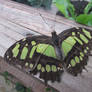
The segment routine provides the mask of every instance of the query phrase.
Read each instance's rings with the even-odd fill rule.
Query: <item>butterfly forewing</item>
[[[92,48],[91,45],[92,47],[92,31],[87,29],[77,28],[72,28],[63,32],[59,35],[61,46],[62,49],[64,54],[64,61],[66,69],[69,73],[75,76],[77,76],[77,74],[82,72],[83,69],[85,69],[85,65],[87,65],[88,59],[89,54],[90,56],[90,52]]]
[[[4,57],[7,62],[14,65],[20,65],[22,68],[29,69],[32,74],[37,74],[39,71],[40,75],[40,78],[44,79],[46,83],[49,80],[54,81],[52,82],[56,81],[60,81],[60,74],[63,74],[61,73],[63,70],[62,65],[58,59],[57,61],[57,59],[53,45],[51,41],[51,38],[46,36],[34,36],[32,37],[28,37],[16,42],[16,43],[9,48],[6,52]]]

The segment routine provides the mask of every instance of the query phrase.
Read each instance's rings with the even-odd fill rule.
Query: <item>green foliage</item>
[[[56,0],[56,5],[58,9],[64,14],[65,17],[70,18],[69,13],[70,12],[71,15],[74,18],[75,17],[74,12],[75,12],[74,6],[70,2],[69,0]],[[70,11],[68,12],[68,11]]]
[[[91,3],[90,1],[86,7],[85,6],[84,13],[87,14],[88,14],[90,9],[92,8],[92,0]]]
[[[71,0],[56,0],[56,4],[55,2],[57,8],[58,8],[60,12],[61,10],[62,15],[63,13],[66,18],[75,20],[76,22],[90,26],[92,26],[92,11],[90,12],[89,12],[92,7],[92,0],[90,0],[90,1],[85,8],[83,12],[85,13],[83,14],[78,15],[80,16],[76,16],[75,9],[73,5],[70,1]]]
[[[17,92],[31,92],[31,89],[29,88],[27,88],[18,82],[15,84],[15,90],[16,88]],[[5,80],[8,85],[10,84],[10,79],[9,81],[8,77],[13,75],[9,74],[6,70],[2,75],[4,76]]]
[[[87,25],[92,26],[92,14],[82,14],[78,16],[77,15],[76,20],[77,22],[83,24]]]
[[[11,75],[6,71],[2,74],[5,79],[5,82],[9,85],[10,84],[10,80],[7,78]]]
[[[52,91],[51,90],[51,88],[46,88],[46,92]]]
[[[15,88],[17,91],[18,92],[31,92],[31,89],[29,88],[27,88],[23,85],[18,82],[17,82],[15,86]]]
[[[42,5],[43,1],[44,0],[29,0],[27,1],[31,4],[30,5],[34,6],[39,7]]]
[[[52,0],[53,3],[56,3],[56,0]]]
[[[57,92],[52,88],[47,87],[46,90],[46,92]]]
[[[41,7],[42,6],[46,9],[50,9],[51,8],[52,0],[12,0],[15,1],[26,4],[36,7]]]

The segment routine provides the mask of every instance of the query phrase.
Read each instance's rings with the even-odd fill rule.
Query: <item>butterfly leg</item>
[[[26,33],[26,37],[32,37],[34,35],[31,33]]]
[[[90,53],[87,55],[92,56],[92,54]]]
[[[87,72],[88,72],[87,68],[85,67],[82,68]]]

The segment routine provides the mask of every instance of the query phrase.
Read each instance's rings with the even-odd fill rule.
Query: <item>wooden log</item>
[[[3,72],[7,71],[8,72],[12,75],[16,77],[19,81],[20,82],[25,86],[29,88],[32,88],[32,91],[35,92],[46,92],[46,87],[44,83],[36,78],[35,78],[32,76],[27,74],[21,70],[15,67],[10,65],[6,62],[4,61],[2,57],[0,57],[0,70]],[[54,88],[55,92],[60,92],[58,91],[55,89]],[[51,87],[51,88],[53,87],[49,86],[47,87]]]

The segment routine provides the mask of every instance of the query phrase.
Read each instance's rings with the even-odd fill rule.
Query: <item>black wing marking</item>
[[[72,34],[74,32],[76,37],[81,41],[81,43],[77,42],[79,41],[75,39],[76,42],[72,48],[67,54],[67,55],[64,59],[65,66],[67,71],[71,74],[75,76],[77,76],[77,74],[82,72],[83,68],[84,70],[86,65],[87,65],[88,61],[88,57],[91,53],[90,52],[92,49],[92,31],[87,29],[85,30],[87,31],[91,34],[89,35],[87,35],[84,33],[82,28],[76,29],[77,28],[72,28],[70,29],[65,31],[60,34],[59,33],[60,43],[61,45],[62,43],[66,38],[70,36],[73,37],[75,36]],[[80,34],[81,34],[86,37],[87,41],[84,41],[84,39],[81,39]],[[70,45],[73,43],[69,43]]]
[[[52,82],[56,81],[60,81],[60,75],[62,74],[63,70],[62,63],[61,65],[60,61],[54,58],[46,56],[40,53],[38,53],[35,51],[31,59],[29,57],[30,52],[34,45],[32,47],[32,43],[30,42],[35,41],[36,43],[36,45],[40,43],[47,44],[49,44],[53,46],[52,42],[50,37],[44,36],[35,36],[31,37],[28,37],[16,42],[16,43],[9,48],[6,52],[4,57],[7,62],[14,65],[21,65],[21,67],[27,69],[25,68],[30,69],[30,72],[35,75],[36,74],[39,72],[40,74],[40,78],[44,79],[45,80],[45,84],[48,80],[51,80]],[[25,46],[28,48],[28,53],[26,54],[26,58],[24,59],[20,59],[22,51]],[[16,47],[17,43],[19,47],[17,55],[16,52],[14,57],[12,51],[15,47]],[[38,64],[36,66],[34,70],[33,68],[36,63]],[[49,67],[50,68],[48,71],[46,67]],[[36,61],[38,60],[39,62]]]

